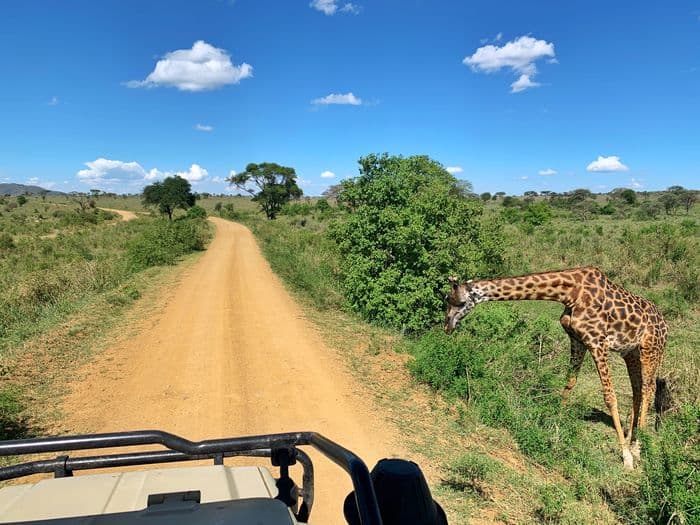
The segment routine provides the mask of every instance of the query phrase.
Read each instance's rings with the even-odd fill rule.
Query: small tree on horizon
[[[285,204],[294,198],[299,198],[304,194],[297,184],[297,177],[294,168],[282,166],[275,163],[263,163],[259,164],[249,163],[244,172],[234,175],[228,178],[229,183],[253,196],[252,200],[258,203],[269,219],[274,219]]]
[[[180,208],[186,210],[195,204],[196,199],[194,194],[191,191],[191,185],[188,181],[176,175],[150,185],[145,187],[143,191],[143,204],[146,206],[157,206],[160,214],[167,214],[170,221],[172,221],[172,215],[176,208]]]

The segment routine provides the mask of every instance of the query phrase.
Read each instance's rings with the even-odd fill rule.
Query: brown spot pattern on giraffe
[[[612,416],[624,456],[638,427],[644,425],[648,406],[654,396],[656,374],[662,360],[668,329],[665,321],[653,303],[624,289],[610,281],[602,271],[594,267],[583,267],[555,272],[544,272],[503,279],[473,281],[470,286],[483,293],[482,300],[551,300],[563,303],[566,308],[560,320],[562,326],[571,339],[571,366],[572,372],[564,392],[565,399],[574,386],[586,350],[590,351],[599,372],[605,401]],[[633,405],[632,422],[627,437],[623,433],[617,407],[617,402],[609,372],[607,360],[609,351],[621,352],[625,360],[633,391]],[[581,343],[586,348],[581,351]]]

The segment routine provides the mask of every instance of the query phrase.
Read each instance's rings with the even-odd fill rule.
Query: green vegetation
[[[23,207],[12,207],[6,202],[0,217],[0,426],[3,430],[0,438],[21,435],[28,429],[22,416],[23,391],[12,386],[7,371],[8,362],[27,341],[63,321],[99,297],[105,297],[108,305],[117,308],[131,303],[140,297],[138,274],[150,266],[173,264],[184,254],[204,249],[210,234],[207,224],[203,219],[182,217],[171,222],[165,219],[143,218],[127,222],[117,220],[117,215],[95,208],[55,204],[31,197]]]
[[[544,191],[506,200],[503,192],[475,197],[463,193],[460,203],[480,225],[501,224],[502,243],[492,244],[502,263],[491,267],[455,259],[452,266],[431,274],[438,280],[451,271],[466,279],[495,274],[510,275],[596,264],[618,283],[657,302],[670,323],[670,336],[662,373],[669,383],[673,401],[657,432],[650,423],[643,435],[642,466],[633,473],[624,472],[594,366],[588,358],[568,405],[562,408],[560,400],[569,358],[569,340],[559,325],[560,304],[531,302],[493,303],[477,306],[455,334],[447,336],[438,328],[414,331],[409,337],[390,333],[391,347],[407,356],[412,377],[443,395],[453,427],[431,444],[430,453],[444,457],[441,496],[453,494],[479,508],[495,509],[497,519],[513,523],[579,523],[672,524],[699,523],[700,397],[696,384],[700,371],[700,275],[700,219],[697,206],[665,208],[666,195],[697,194],[677,187],[654,195],[621,188],[602,196],[580,189],[565,195]],[[362,311],[347,284],[351,268],[379,260],[387,267],[401,255],[442,246],[439,221],[431,222],[422,213],[426,210],[444,220],[449,214],[449,195],[435,190],[439,211],[412,192],[410,169],[394,158],[370,157],[373,163],[357,179],[333,190],[340,206],[319,206],[311,200],[288,203],[277,222],[264,221],[239,207],[239,217],[253,228],[274,270],[326,317],[330,311],[360,312],[364,318],[383,326],[408,327],[408,322],[387,322],[385,311],[400,309],[403,299],[395,283],[414,268],[404,263],[385,287],[372,287],[374,300],[381,307]],[[623,415],[631,405],[629,381],[622,360],[613,354],[610,361]],[[371,341],[363,359],[370,360],[387,349]],[[468,450],[453,450],[458,435],[474,445]],[[423,173],[441,173],[429,159],[423,158]],[[424,282],[423,297],[433,297],[436,288]],[[442,304],[436,304],[432,323],[442,318]],[[367,289],[374,283],[363,283],[357,272],[356,284]],[[402,170],[401,181],[391,178]]]
[[[190,183],[186,180],[178,176],[164,178],[163,181],[156,182],[145,187],[143,191],[143,203],[147,206],[156,206],[161,214],[167,214],[170,221],[172,221],[174,211],[179,208],[185,210],[195,205],[195,196],[191,191]]]
[[[302,191],[298,186],[296,181],[297,177],[294,169],[273,163],[263,163],[259,164],[249,163],[244,172],[234,175],[228,179],[230,183],[252,195],[252,200],[258,203],[268,219],[275,219],[284,205],[292,199],[301,197]],[[255,188],[248,187],[251,183]]]
[[[360,159],[360,177],[344,181],[340,202],[349,212],[330,229],[331,238],[336,241],[341,258],[341,283],[348,305],[366,319],[388,326],[410,331],[420,330],[440,320],[445,284],[450,273],[492,275],[501,264],[501,241],[496,224],[482,220],[482,204],[464,193],[457,180],[438,163],[422,156],[408,158],[370,155]]]

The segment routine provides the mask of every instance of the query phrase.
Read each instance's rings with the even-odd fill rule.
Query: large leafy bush
[[[451,175],[437,162],[425,156],[402,157],[385,155],[368,155],[360,160],[360,176],[344,182],[339,201],[349,212],[331,228],[330,233],[338,244],[342,260],[342,288],[351,307],[367,319],[386,325],[410,331],[420,330],[442,319],[444,287],[449,274],[485,276],[495,273],[501,264],[502,239],[496,224],[484,223],[482,203],[465,191],[465,186]]]

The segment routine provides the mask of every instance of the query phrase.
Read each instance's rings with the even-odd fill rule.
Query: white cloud
[[[522,74],[516,81],[511,84],[511,93],[515,93],[523,91],[526,89],[539,86],[542,84],[535,82],[531,81],[530,77],[526,74]]]
[[[88,169],[83,169],[77,172],[77,176],[80,181],[93,186],[106,185],[111,185],[125,182],[142,181],[151,178],[155,178],[156,174],[152,177],[136,162],[128,162],[99,158],[93,161],[84,163]]]
[[[55,106],[59,104],[59,98],[56,96],[52,96],[52,97],[48,103],[49,106]]]
[[[504,33],[500,32],[495,36],[495,41],[501,41]]]
[[[217,89],[229,84],[236,84],[244,79],[252,76],[253,67],[246,63],[237,66],[232,64],[230,56],[225,50],[217,48],[201,40],[194,43],[191,49],[176,50],[168,53],[157,63],[153,70],[144,81],[133,80],[125,83],[130,88],[144,87],[173,86],[180,90],[193,92]]]
[[[236,174],[237,176],[237,174],[236,170],[232,170],[234,169],[230,170],[229,177],[230,178],[234,177]]]
[[[322,172],[320,175],[321,178],[333,178],[335,177],[335,173],[332,172],[327,170],[327,171]]]
[[[227,183],[227,179],[223,177],[215,176],[211,179],[211,182],[216,183]]]
[[[554,44],[543,40],[539,40],[529,36],[521,36],[501,46],[491,44],[480,47],[470,56],[464,58],[463,63],[469,66],[475,72],[493,73],[508,67],[512,72],[519,74],[519,78],[511,84],[511,92],[516,93],[541,84],[531,80],[537,73],[536,61],[548,57],[555,60]]]
[[[449,166],[445,168],[447,172],[454,175],[455,174],[461,173],[465,170],[460,166]]]
[[[208,176],[208,171],[197,164],[192,164],[189,170],[182,172],[164,171],[154,168],[147,171],[138,163],[134,161],[128,162],[99,158],[93,161],[84,163],[88,168],[79,170],[76,175],[80,181],[94,188],[123,188],[125,184],[130,187],[136,188],[154,180],[177,175],[191,182],[197,182]]]
[[[198,124],[195,125],[195,129],[199,131],[209,132],[213,131],[214,127],[210,125],[206,125],[198,123]]]
[[[644,187],[644,184],[640,181],[634,178],[631,178],[630,181],[630,186],[635,189],[640,189]]]
[[[362,100],[354,95],[352,92],[345,94],[330,94],[324,97],[315,99],[310,102],[315,105],[329,105],[333,104],[342,105],[362,105]]]
[[[41,187],[45,189],[51,189],[51,188],[55,187],[56,183],[55,182],[47,181],[42,181],[37,177],[31,177],[26,180],[27,184]]]
[[[312,0],[309,5],[311,7],[323,13],[328,16],[332,16],[337,12],[342,12],[354,14],[359,14],[360,8],[355,4],[348,2],[339,7],[338,0]]]
[[[526,175],[521,176],[519,177],[521,181],[522,180],[527,180],[530,178]]]
[[[598,156],[597,160],[590,163],[586,168],[588,172],[623,172],[629,170],[628,166],[624,165],[620,160],[618,156],[610,156],[608,157]]]
[[[175,174],[191,182],[199,181],[208,176],[208,171],[197,164],[192,164],[189,170],[184,172],[178,172]]]
[[[558,172],[555,170],[550,168],[546,168],[548,169],[540,170],[538,173],[539,175],[544,176],[556,175]]]
[[[342,12],[354,14],[356,15],[360,13],[360,8],[358,5],[354,4],[348,2],[344,4],[340,10]]]

